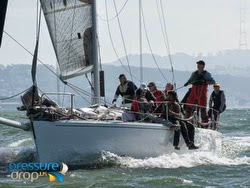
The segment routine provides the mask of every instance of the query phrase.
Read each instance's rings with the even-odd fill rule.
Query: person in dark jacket
[[[210,109],[208,113],[209,117],[213,120],[217,121],[220,114],[225,111],[226,107],[226,98],[223,90],[220,90],[220,85],[219,83],[215,83],[214,86],[214,90],[211,95],[209,101],[209,107]]]
[[[164,106],[163,111],[163,115],[164,119],[167,115],[168,116],[168,120],[172,123],[176,125],[179,120],[180,126],[180,130],[174,130],[174,140],[173,145],[176,150],[180,150],[179,144],[180,134],[181,133],[188,148],[188,149],[193,150],[193,149],[197,149],[200,147],[195,146],[194,143],[194,129],[193,131],[193,135],[189,135],[190,130],[189,132],[187,129],[185,122],[181,120],[181,109],[179,105],[176,101],[177,101],[177,95],[175,91],[169,91],[168,94],[167,98],[168,104],[167,102],[168,108],[168,113],[166,113],[165,108]]]
[[[144,92],[144,95],[147,101],[153,103],[157,100],[156,99],[153,94],[149,91],[147,85],[144,83],[142,83],[138,89],[138,90],[142,90],[140,91]]]
[[[136,92],[137,86],[131,81],[127,80],[126,76],[124,74],[120,74],[119,77],[120,84],[117,88],[116,92],[115,93],[114,99],[113,99],[112,103],[116,102],[118,97],[119,97],[119,94],[122,98],[123,97],[124,101],[123,99],[123,104],[132,103],[132,101],[135,95],[135,90]]]

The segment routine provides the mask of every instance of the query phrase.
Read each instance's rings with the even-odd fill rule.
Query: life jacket
[[[212,93],[212,97],[211,95],[213,103],[213,108],[217,110],[219,110],[221,105],[221,94],[225,91],[221,90],[220,90],[218,94],[215,94],[214,90]],[[224,111],[226,108],[226,103],[223,107],[222,111]]]
[[[124,96],[126,93],[128,89],[128,83],[130,82],[126,81],[126,83],[124,85],[120,84],[119,87],[120,92],[121,96]]]
[[[135,112],[139,112],[139,108],[138,97],[134,97],[134,98],[132,102],[132,110]]]
[[[131,102],[133,99],[135,95],[135,90],[137,89],[133,82],[129,81],[125,81],[127,82],[123,85],[121,83],[118,87],[119,90],[118,90],[120,95],[125,98],[125,101],[123,102],[127,103],[131,103]]]
[[[201,74],[198,73],[198,69],[196,72],[195,70],[194,79],[193,78],[194,82],[193,85],[203,85],[204,84],[206,80],[205,81],[205,76],[207,72],[207,71],[204,70]]]

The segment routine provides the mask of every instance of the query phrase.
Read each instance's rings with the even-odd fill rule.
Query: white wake
[[[233,165],[250,165],[250,157],[246,156],[245,152],[250,151],[250,137],[232,137],[216,138],[216,141],[214,142],[215,139],[210,139],[207,136],[205,140],[199,140],[203,138],[201,133],[196,139],[201,147],[199,150],[188,150],[185,148],[181,148],[181,151],[176,151],[172,153],[163,155],[153,158],[140,159],[136,159],[131,157],[122,157],[110,152],[104,152],[102,156],[104,161],[109,161],[118,165],[122,167],[133,168],[175,168],[184,167],[188,168],[197,166],[202,165],[224,165],[228,166]],[[216,144],[221,144],[221,148],[219,148]],[[211,144],[211,140],[214,140]]]

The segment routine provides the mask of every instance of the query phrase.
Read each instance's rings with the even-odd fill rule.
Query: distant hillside
[[[24,65],[10,65],[5,67],[3,66],[0,67],[0,96],[9,96],[17,93],[31,86],[31,77],[30,75],[31,65],[22,64]],[[229,107],[250,107],[250,86],[249,88],[250,78],[248,77],[244,77],[228,75],[224,75],[214,74],[211,72],[216,80],[221,83],[222,87],[226,94],[227,99],[227,103]],[[129,76],[126,72],[121,66],[117,66],[104,64],[103,69],[105,70],[105,74],[106,96],[108,101],[112,100],[114,93],[119,83],[118,80],[118,75],[121,73],[125,73],[130,80]],[[43,92],[47,91],[56,91],[57,87],[57,81],[55,76],[42,65],[38,65],[38,86]],[[159,72],[157,68],[144,68],[144,82],[149,83],[147,82],[153,81],[157,84],[160,89],[163,89],[167,81],[165,81]],[[175,71],[177,86],[178,87],[182,86],[190,76],[191,72],[187,71]],[[71,82],[87,91],[90,91],[90,87],[84,76],[77,78],[69,80]],[[89,104],[76,93],[76,98],[75,103],[77,107]],[[169,69],[162,69],[162,71],[166,76],[169,81],[171,81],[172,77]],[[140,71],[138,67],[131,67],[133,74],[139,79],[139,71]],[[177,91],[180,98],[182,98],[188,88],[184,88]],[[64,91],[64,86],[60,83],[60,91]],[[66,87],[66,91],[74,92],[73,90]],[[139,81],[134,80],[137,85],[139,85]],[[88,100],[91,100],[86,96],[82,96]],[[212,92],[212,86],[208,89]],[[54,70],[54,67],[50,66],[50,68]],[[66,96],[64,101],[68,100]]]
[[[250,77],[249,71],[250,69],[250,50],[227,50],[216,53],[218,54],[201,54],[191,56],[187,54],[183,53],[178,53],[171,55],[172,60],[175,70],[186,71],[192,71],[196,67],[195,62],[202,59],[206,62],[206,68],[215,74],[229,74],[235,76]],[[168,56],[162,57],[155,54],[155,58],[160,68],[170,68],[169,58]],[[143,67],[157,68],[150,54],[143,54]],[[130,61],[130,65],[132,65],[136,67],[140,66],[139,62],[140,55],[129,55],[128,57]],[[127,64],[126,57],[120,59],[126,66]],[[113,65],[120,66],[119,60],[111,63]]]

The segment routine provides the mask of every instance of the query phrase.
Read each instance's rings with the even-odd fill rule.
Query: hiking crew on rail
[[[224,91],[220,90],[220,85],[217,83],[209,72],[205,70],[205,62],[201,60],[197,62],[197,70],[193,72],[188,80],[183,86],[193,85],[189,89],[182,101],[185,105],[183,110],[180,105],[177,94],[174,90],[173,84],[167,83],[164,92],[158,90],[155,83],[151,82],[147,85],[143,82],[138,89],[133,82],[127,80],[124,74],[119,75],[120,84],[117,88],[113,102],[114,104],[120,94],[124,99],[123,103],[130,104],[131,110],[134,114],[134,118],[128,118],[123,121],[149,121],[159,123],[159,118],[167,119],[174,124],[180,123],[180,130],[175,130],[174,143],[175,150],[180,148],[178,147],[180,132],[181,132],[188,148],[191,149],[195,149],[199,148],[194,145],[194,133],[195,129],[191,121],[194,110],[200,111],[202,122],[198,124],[205,128],[209,124],[208,120],[209,118],[215,122],[215,127],[220,113],[224,111],[226,107],[226,101]],[[209,103],[209,107],[214,109],[208,112],[206,111],[207,105],[207,101],[208,85],[214,84],[214,90],[210,97]],[[165,111],[166,103],[168,106],[169,112]],[[181,119],[183,114],[186,119]],[[163,117],[162,114],[166,114]],[[165,118],[167,114],[168,118]],[[131,113],[129,113],[130,117]]]

